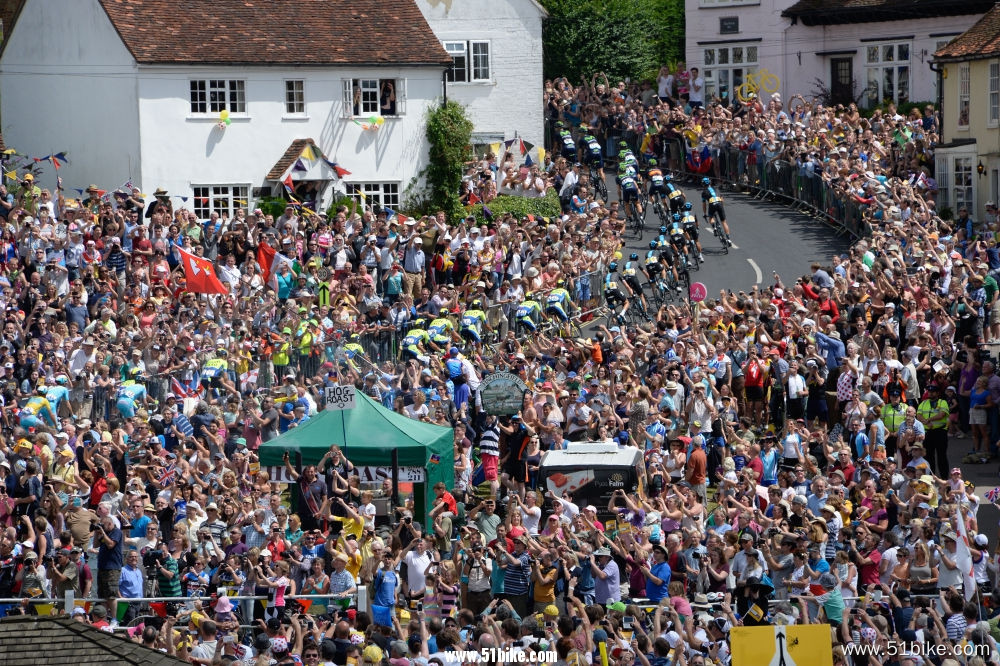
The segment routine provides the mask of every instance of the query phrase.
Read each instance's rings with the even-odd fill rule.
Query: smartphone
[[[224,636],[223,641],[226,644],[230,644],[235,642],[235,638],[236,637],[231,634],[226,634],[228,635]]]
[[[883,591],[880,589],[876,589],[871,592],[872,601],[877,604],[881,602],[883,597]]]
[[[622,625],[624,630],[631,630],[633,625],[633,617],[628,615],[623,617],[623,623]]]

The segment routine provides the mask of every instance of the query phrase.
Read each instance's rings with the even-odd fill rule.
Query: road
[[[720,290],[748,291],[755,285],[773,284],[773,273],[777,272],[788,283],[793,283],[795,277],[807,273],[811,262],[817,260],[829,265],[834,253],[845,252],[849,246],[849,237],[836,235],[831,228],[814,219],[779,204],[758,201],[740,193],[724,192],[726,212],[734,245],[727,256],[723,253],[721,244],[702,223],[700,237],[706,262],[691,274],[691,281],[705,283],[709,297],[717,296]],[[657,237],[658,219],[651,209],[646,216],[646,232],[641,241],[632,236],[626,240],[625,259],[633,251],[644,257],[649,241]],[[684,187],[685,195],[701,218],[700,189]],[[609,185],[609,191],[614,199],[616,191],[613,181]]]

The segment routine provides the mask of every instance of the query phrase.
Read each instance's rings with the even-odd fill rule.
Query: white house
[[[452,58],[452,65],[447,74],[447,96],[466,106],[474,126],[473,141],[477,146],[519,137],[531,143],[542,145],[544,136],[542,94],[543,85],[542,21],[548,14],[536,0],[498,0],[489,3],[466,0],[416,0],[418,6],[435,34]]]
[[[110,190],[130,180],[147,193],[162,187],[173,196],[184,197],[200,216],[249,204],[262,195],[284,189],[280,183],[290,175],[298,193],[315,188],[328,199],[333,188],[365,191],[373,202],[399,205],[405,189],[427,163],[424,113],[443,98],[443,78],[452,61],[412,0],[305,0],[256,3],[234,0],[184,3],[183,13],[171,0],[25,0],[0,50],[0,119],[7,144],[27,154],[68,153],[69,162],[59,172],[67,189],[93,183]],[[311,147],[281,170],[274,171],[295,145]],[[329,162],[336,162],[352,173],[339,182]],[[55,187],[55,173],[45,173],[41,184]]]
[[[932,53],[966,30],[995,3],[991,0],[864,0],[686,0],[686,66],[703,68],[707,89],[718,94],[734,94],[748,73],[765,69],[776,77],[784,100],[800,94],[808,100],[821,91],[828,91],[835,102],[844,103],[855,100],[868,108],[888,101],[937,101],[937,75],[929,69]]]

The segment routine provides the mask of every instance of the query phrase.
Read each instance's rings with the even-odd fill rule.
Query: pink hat
[[[222,596],[218,598],[214,608],[216,613],[228,613],[232,611],[233,606],[231,602],[227,596]]]

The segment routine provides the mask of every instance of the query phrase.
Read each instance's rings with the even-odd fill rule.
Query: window
[[[392,208],[398,207],[400,203],[399,190],[399,183],[347,183],[348,195],[356,198],[362,203],[372,206],[377,205]],[[359,193],[363,193],[364,197],[359,196]]]
[[[988,124],[995,127],[1000,121],[1000,62],[991,62],[989,65],[989,115]]]
[[[910,42],[871,44],[866,46],[867,93],[867,106],[872,107],[891,102],[899,104],[909,102]]]
[[[194,201],[193,209],[196,216],[201,219],[208,219],[212,212],[232,217],[236,208],[246,208],[248,204],[249,186],[211,185],[197,185],[193,187]]]
[[[227,110],[231,113],[246,113],[245,81],[217,79],[218,80],[190,80],[190,97],[191,113],[197,114],[216,113]]]
[[[953,210],[957,212],[963,205],[967,206],[970,210],[974,210],[973,193],[973,157],[956,157],[953,163],[952,202]]]
[[[705,100],[710,100],[714,95],[727,102],[735,94],[736,89],[744,83],[746,74],[756,72],[758,61],[758,48],[755,44],[751,46],[742,45],[738,46],[725,46],[708,48],[704,49],[703,71],[701,73],[705,82]]]
[[[704,8],[723,7],[751,5],[759,5],[761,0],[700,0],[699,5]]]
[[[285,80],[285,111],[286,115],[300,115],[305,113],[304,98],[304,80]]]
[[[404,114],[406,97],[406,79],[344,79],[342,83],[343,105],[343,117],[347,118],[358,117],[383,116],[392,117]]]
[[[486,41],[450,41],[444,43],[445,48],[452,58],[452,65],[447,74],[447,81],[460,83],[471,82],[491,82],[490,42]]]
[[[957,123],[959,127],[968,127],[970,118],[970,67],[968,63],[962,63],[959,68],[959,83],[958,116]]]

